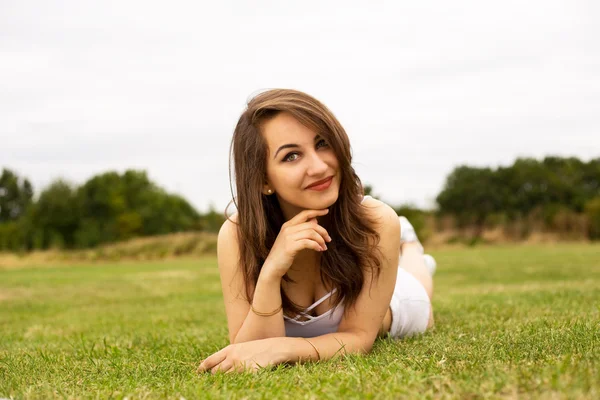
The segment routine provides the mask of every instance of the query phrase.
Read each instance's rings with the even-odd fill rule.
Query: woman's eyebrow
[[[280,151],[289,148],[296,148],[301,147],[297,144],[285,144],[281,146],[280,146],[275,153],[274,157],[273,158],[275,159]],[[318,134],[317,134],[314,139],[314,143],[315,142],[319,140],[321,136]]]
[[[300,147],[299,145],[295,144],[285,144],[281,146],[280,146],[276,152],[273,158],[276,158],[278,153],[282,150],[288,148],[295,148]]]

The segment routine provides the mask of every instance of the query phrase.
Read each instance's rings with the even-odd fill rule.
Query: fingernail
[[[328,243],[329,242],[333,241],[332,240],[332,239],[329,235],[327,238]]]
[[[325,245],[322,246],[323,251],[327,250],[327,246]]]

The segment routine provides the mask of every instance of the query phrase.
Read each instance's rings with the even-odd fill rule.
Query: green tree
[[[462,166],[455,169],[448,177],[442,191],[436,198],[441,213],[455,215],[461,225],[472,224],[482,227],[488,214],[502,209],[502,200],[501,193],[503,193],[499,184],[497,177],[490,168],[475,168],[466,166]]]
[[[457,216],[462,223],[481,224],[489,214],[505,214],[511,219],[522,217],[541,210],[545,220],[552,221],[556,213],[566,209],[580,214],[589,200],[600,195],[600,158],[585,163],[576,158],[547,157],[541,161],[530,158],[517,159],[513,165],[496,169],[462,166],[455,169],[448,177],[444,187],[437,198],[440,212]]]
[[[31,247],[41,246],[43,248],[51,247],[58,248],[72,248],[75,244],[75,233],[79,227],[80,215],[75,190],[70,184],[63,180],[59,179],[52,183],[41,192],[40,196],[33,209],[30,218],[32,222],[31,227],[32,244]]]
[[[0,223],[17,220],[25,213],[32,202],[33,194],[33,188],[28,179],[20,179],[16,173],[9,169],[3,168],[0,178]]]
[[[120,175],[116,172],[109,172],[93,177],[80,187],[77,193],[82,222],[76,235],[78,247],[93,246],[102,243],[126,239],[131,237],[153,235],[190,230],[196,228],[200,217],[196,210],[181,196],[169,194],[151,182],[144,171],[129,170]]]

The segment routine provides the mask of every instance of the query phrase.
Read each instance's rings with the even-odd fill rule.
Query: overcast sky
[[[299,89],[317,97],[335,113],[350,136],[358,175],[390,204],[410,202],[429,207],[450,171],[457,165],[491,166],[508,165],[518,157],[575,156],[586,160],[600,156],[600,8],[596,0],[476,1],[283,1],[48,1],[0,0],[0,167],[8,167],[32,180],[37,192],[59,176],[79,185],[93,175],[110,170],[145,169],[155,182],[169,191],[181,194],[203,212],[212,204],[221,211],[229,201],[228,152],[233,128],[250,95],[262,89],[279,87]]]

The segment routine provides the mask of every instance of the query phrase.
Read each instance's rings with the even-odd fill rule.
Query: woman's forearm
[[[210,371],[215,372],[219,370],[228,371],[232,368],[236,370],[256,370],[269,365],[275,365],[283,363],[293,363],[310,361],[327,360],[338,354],[343,355],[353,353],[366,353],[371,349],[374,339],[370,339],[361,332],[344,332],[330,334],[308,339],[289,337],[276,337],[250,341],[242,343],[232,344],[211,355],[202,361],[199,367],[200,372]]]
[[[232,344],[262,339],[285,336],[285,327],[283,317],[283,311],[281,310],[271,316],[259,316],[250,309]],[[252,307],[260,313],[268,313],[280,307],[282,303],[281,294],[281,277],[270,275],[263,267],[264,274],[262,270],[256,285],[252,302]]]
[[[298,338],[294,337],[276,338],[272,339],[283,354],[281,358],[285,362],[295,363],[297,362],[327,360],[332,358],[337,355],[354,354],[365,354],[369,352],[373,345],[375,338],[371,338],[366,332],[337,332],[311,338]]]

